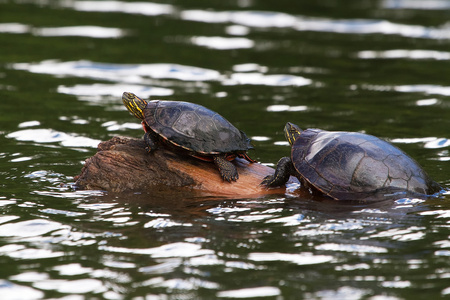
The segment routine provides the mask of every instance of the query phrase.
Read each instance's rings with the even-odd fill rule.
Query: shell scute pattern
[[[354,196],[380,189],[394,188],[410,190],[420,193],[426,193],[427,177],[415,161],[394,146],[373,136],[358,133],[342,132],[330,132],[313,129],[307,129],[301,133],[301,138],[297,139],[292,148],[292,160],[296,169],[307,181],[326,194],[336,198]]]
[[[172,101],[161,101],[155,100],[149,102],[145,110],[145,120],[148,125],[151,120],[151,129],[161,136],[165,140],[177,146],[196,153],[208,155],[240,151],[246,151],[252,148],[249,139],[240,131],[220,115],[209,110],[201,106],[186,102]]]

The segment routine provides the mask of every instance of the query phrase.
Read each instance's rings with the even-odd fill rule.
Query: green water
[[[117,135],[142,136],[138,121],[127,113],[119,98],[125,90],[146,98],[194,101],[220,113],[252,138],[256,150],[250,155],[260,162],[273,165],[290,152],[281,129],[288,120],[302,127],[365,132],[389,140],[415,158],[438,184],[450,189],[450,86],[447,74],[450,66],[449,1],[278,1],[174,1],[158,2],[82,1],[4,1],[0,2],[0,204],[0,292],[2,299],[62,299],[67,295],[77,299],[255,299],[430,299],[450,297],[449,193],[430,200],[408,199],[368,206],[350,206],[296,198],[289,194],[253,199],[197,199],[191,195],[169,196],[120,195],[96,191],[74,191],[70,187],[86,159],[95,153],[97,143]]]

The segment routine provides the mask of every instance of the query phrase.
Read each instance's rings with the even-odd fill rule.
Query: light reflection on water
[[[157,87],[152,87],[140,85],[124,84],[94,84],[90,85],[84,84],[80,84],[69,87],[67,86],[60,86],[56,89],[59,93],[80,96],[82,96],[80,100],[87,100],[91,102],[101,102],[105,101],[105,96],[114,96],[114,102],[117,102],[116,99],[121,97],[124,91],[132,91],[137,95],[143,98],[148,98],[151,96],[168,96],[173,95],[174,91],[172,89]]]
[[[350,34],[369,34],[378,33],[390,35],[396,35],[413,38],[446,39],[450,39],[450,34],[445,26],[434,28],[416,25],[410,25],[393,23],[386,20],[354,19],[335,19],[317,18],[298,16],[293,16],[288,14],[276,12],[248,11],[224,11],[220,12],[199,10],[187,10],[181,12],[181,18],[185,20],[201,22],[216,23],[226,23],[230,22],[251,27],[274,28],[290,28],[300,31],[305,31],[328,32]]]
[[[44,27],[40,28],[36,28],[29,25],[17,23],[0,23],[0,33],[22,34],[29,33],[36,36],[48,37],[69,36],[76,36],[94,38],[118,38],[122,37],[127,34],[125,30],[118,28],[108,28],[96,26],[80,26],[62,27],[46,28]]]
[[[191,81],[200,81],[215,80],[219,79],[220,74],[216,71],[202,68],[172,64],[125,64],[127,65],[102,63],[86,61],[80,61],[62,62],[51,60],[38,63],[21,63],[13,64],[11,67],[18,70],[25,70],[33,73],[48,74],[59,76],[73,76],[106,80],[113,81],[125,82],[129,84],[136,83],[146,83],[145,77],[173,79]]]
[[[243,85],[247,84],[256,85],[279,86],[302,86],[312,84],[311,80],[304,77],[284,74],[239,73],[234,73],[229,76],[225,76],[214,70],[196,67],[173,64],[146,64],[126,65],[110,64],[85,61],[64,62],[52,61],[43,61],[40,63],[19,63],[10,65],[13,69],[24,70],[34,73],[49,74],[56,76],[73,76],[122,82],[118,85],[100,85],[96,84],[91,86],[84,85],[72,87],[58,87],[59,92],[78,95],[86,95],[90,96],[89,92],[95,90],[94,94],[111,95],[116,96],[120,89],[124,87],[124,81],[130,84],[128,90],[133,87],[137,90],[136,93],[143,91],[145,95],[171,95],[172,91],[164,88],[156,87],[149,87],[145,85],[153,83],[147,78],[164,79],[172,79],[186,81],[221,81],[223,85]],[[106,93],[105,89],[110,89]]]
[[[418,0],[383,0],[381,3],[382,6],[391,9],[404,9],[435,10],[448,9],[450,8],[450,4],[448,1],[444,0],[416,1]]]
[[[414,85],[408,85],[390,86],[368,85],[361,86],[364,88],[369,90],[388,91],[395,91],[409,93],[421,92],[427,94],[433,94],[437,95],[450,96],[450,87],[448,86],[433,85],[419,84]]]
[[[241,292],[249,297],[256,297],[265,293],[280,295],[278,284],[255,286],[251,288],[221,290],[221,284],[215,278],[203,275],[212,267],[225,266],[224,274],[235,272],[267,271],[274,262],[284,268],[289,265],[331,268],[342,275],[342,282],[361,279],[358,270],[365,270],[365,281],[380,282],[384,288],[407,288],[412,284],[401,275],[380,277],[376,275],[370,275],[372,270],[388,265],[388,261],[377,259],[371,262],[364,259],[369,255],[387,254],[396,261],[395,249],[405,243],[419,243],[434,233],[425,231],[425,227],[419,225],[421,216],[435,216],[443,225],[450,217],[450,211],[445,209],[429,211],[420,206],[425,201],[399,200],[397,204],[388,204],[376,207],[344,207],[332,204],[327,212],[304,209],[300,202],[290,203],[286,199],[280,198],[267,201],[242,200],[234,205],[218,204],[205,210],[205,217],[187,220],[180,214],[174,214],[171,208],[155,207],[144,213],[135,214],[132,202],[99,201],[85,199],[70,210],[39,209],[42,216],[57,215],[80,220],[71,226],[38,217],[24,222],[17,216],[4,216],[0,221],[0,236],[10,239],[9,245],[0,246],[0,255],[14,259],[39,261],[59,258],[82,247],[92,247],[101,253],[102,259],[94,267],[86,262],[62,263],[54,262],[53,269],[60,277],[46,273],[30,271],[11,275],[9,288],[21,290],[21,284],[31,283],[30,294],[41,291],[55,291],[62,294],[93,294],[108,298],[113,296],[121,298],[117,291],[108,287],[104,282],[112,282],[116,285],[159,288],[175,291],[211,290],[216,297],[229,298]],[[129,245],[129,240],[145,232],[152,234],[153,229],[165,236],[175,230],[185,236],[184,240],[160,243],[154,246]],[[433,246],[435,257],[447,257],[448,241],[436,241]],[[292,250],[270,251],[269,237],[284,241]],[[198,236],[203,226],[226,237],[223,241],[216,240],[209,234],[204,237]],[[344,298],[354,293],[354,288],[349,287],[315,293],[342,293]],[[90,218],[94,227],[83,231],[75,224]],[[144,281],[133,282],[130,272],[136,270],[147,277]],[[120,225],[128,222],[126,227],[108,227],[107,232],[101,231],[95,232],[106,224]],[[239,232],[230,232],[227,228],[241,223]],[[348,234],[361,237],[354,241],[342,239]],[[67,199],[75,199],[71,192],[67,192]],[[59,244],[69,248],[63,251],[59,250]],[[374,290],[366,289],[364,294],[373,294]],[[303,284],[308,285],[312,283],[308,278]],[[133,259],[135,255],[142,258],[138,261]],[[231,248],[222,248],[230,243]],[[125,232],[117,228],[128,228]],[[147,240],[144,244],[155,244]],[[341,254],[352,253],[349,257]],[[438,276],[444,279],[445,273]],[[60,192],[63,198],[66,192]]]
[[[251,48],[255,45],[253,41],[246,38],[235,38],[215,37],[197,36],[191,38],[193,44],[200,46],[203,46],[209,48],[221,50],[240,49]]]
[[[450,60],[450,52],[437,51],[427,50],[416,50],[398,49],[393,50],[381,51],[374,51],[368,50],[357,53],[357,57],[364,59],[407,59],[420,60],[424,59],[443,60]]]
[[[255,131],[250,135],[257,144],[275,144],[277,156],[288,152],[288,143],[282,136],[282,126],[292,118],[308,124],[323,124],[334,128],[357,121],[350,118],[372,98],[384,109],[381,120],[373,120],[366,111],[354,130],[364,130],[368,123],[386,126],[384,118],[412,117],[412,126],[399,134],[387,134],[393,142],[423,151],[434,167],[445,170],[450,156],[448,132],[440,129],[446,123],[449,89],[444,81],[430,83],[433,63],[445,65],[450,59],[445,47],[450,35],[446,22],[438,14],[433,25],[398,16],[418,13],[414,11],[396,13],[398,9],[439,10],[448,8],[448,1],[380,1],[380,10],[361,19],[349,8],[349,19],[332,16],[314,17],[274,11],[260,11],[254,4],[230,10],[190,8],[188,3],[179,6],[146,2],[100,1],[17,1],[16,8],[36,2],[43,13],[47,10],[54,14],[75,11],[85,16],[76,27],[61,21],[37,20],[26,24],[12,15],[0,27],[1,37],[13,46],[16,39],[25,38],[32,46],[39,38],[43,43],[25,57],[15,53],[0,72],[2,104],[10,101],[13,108],[0,133],[5,142],[0,154],[0,208],[0,260],[3,266],[0,293],[2,299],[74,298],[143,299],[189,298],[193,299],[250,298],[290,299],[290,295],[314,299],[409,299],[425,289],[431,297],[450,296],[448,259],[450,255],[448,192],[442,193],[442,199],[401,199],[393,203],[347,204],[301,199],[295,194],[298,184],[290,185],[285,195],[241,200],[200,198],[187,194],[162,196],[156,191],[150,195],[119,195],[101,191],[72,191],[68,185],[82,166],[80,162],[92,154],[101,137],[142,130],[138,122],[132,122],[120,101],[120,95],[127,90],[143,97],[213,97],[219,103],[230,103],[229,113],[245,123],[255,113]],[[129,49],[112,44],[144,38],[144,33],[156,37],[148,47],[158,49],[156,58],[151,52],[141,61],[130,58]],[[416,121],[424,119],[418,109],[439,112],[432,117],[440,126],[417,132]],[[58,49],[66,49],[74,36],[85,52],[76,57],[59,57]],[[67,106],[40,100],[59,93],[58,99],[72,94],[80,101]],[[128,53],[119,59],[105,55],[96,60],[87,55],[106,46],[114,53]],[[133,18],[137,23],[101,22],[106,15]],[[50,124],[52,118],[70,128],[69,133]],[[391,96],[398,100],[398,107],[382,104]],[[100,115],[94,128],[95,108],[108,113],[106,117]],[[412,73],[416,77],[396,80],[399,73]],[[183,34],[176,30],[181,23],[187,27]],[[43,113],[33,112],[37,106],[45,106]],[[441,183],[448,184],[447,175],[440,175]],[[395,126],[389,125],[379,130],[390,131]],[[15,74],[19,79],[15,82],[7,80]],[[75,106],[86,109],[71,113]],[[326,9],[311,15],[328,14]],[[245,100],[242,109],[236,99]],[[64,163],[71,168],[55,168]],[[90,128],[100,135],[85,132]],[[55,42],[64,39],[64,47]],[[45,57],[55,47],[52,57]],[[156,40],[160,31],[164,39]],[[419,63],[424,69],[414,69]]]
[[[449,39],[450,34],[445,25],[441,27],[429,27],[417,25],[410,25],[393,23],[386,20],[366,19],[336,19],[318,18],[299,16],[294,16],[286,13],[263,11],[223,11],[201,10],[181,10],[178,15],[184,20],[212,23],[229,23],[229,22],[251,27],[274,28],[290,28],[301,31],[308,31],[327,32],[351,34],[370,34],[377,33],[397,35],[414,38]],[[98,1],[63,1],[62,6],[88,12],[115,12],[147,15],[151,16],[175,13],[176,8],[170,5],[147,2]],[[425,8],[435,9],[444,5],[433,5],[427,6],[426,4],[419,6],[412,5],[413,1],[393,4],[393,1],[385,1],[385,6],[389,8]],[[5,32],[22,33],[26,28],[13,24],[5,24]],[[448,9],[448,4],[443,6]]]
[[[174,12],[174,7],[171,5],[148,2],[131,2],[131,3],[120,1],[63,1],[61,6],[69,7],[79,11],[100,12],[114,12],[136,14],[141,14],[151,16],[161,15],[165,14],[169,14]]]
[[[56,131],[51,129],[24,129],[26,130],[21,130],[10,133],[6,137],[15,139],[19,141],[32,141],[38,143],[52,143],[59,142],[62,146],[69,147],[89,147],[96,148],[100,141],[85,137],[78,136]]]

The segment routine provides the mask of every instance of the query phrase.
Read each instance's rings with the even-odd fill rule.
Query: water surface
[[[3,299],[87,299],[234,299],[407,299],[449,297],[450,293],[450,209],[448,192],[428,200],[408,198],[386,203],[351,205],[298,198],[293,192],[255,199],[225,199],[201,198],[191,194],[114,194],[101,191],[74,191],[71,186],[85,159],[95,154],[97,143],[117,135],[140,137],[143,132],[137,120],[128,114],[119,97],[125,90],[149,99],[170,99],[196,102],[219,112],[252,138],[256,149],[250,156],[270,166],[290,152],[282,130],[287,120],[306,128],[365,132],[389,140],[415,158],[437,182],[450,189],[450,110],[450,85],[447,76],[450,60],[449,1],[443,1],[297,1],[213,1],[207,4],[194,1],[126,2],[122,1],[5,1],[0,2],[0,38],[2,42],[0,61],[0,257],[0,292]]]

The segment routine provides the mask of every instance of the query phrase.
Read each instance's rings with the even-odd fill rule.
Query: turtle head
[[[288,141],[290,144],[292,146],[294,142],[300,135],[302,131],[299,126],[296,125],[292,123],[288,122],[289,123],[286,123],[284,130],[285,136]]]
[[[130,113],[134,115],[135,117],[139,119],[144,120],[144,115],[143,111],[146,106],[147,106],[147,101],[144,100],[136,96],[135,94],[127,92],[123,92],[122,99],[123,103]]]

